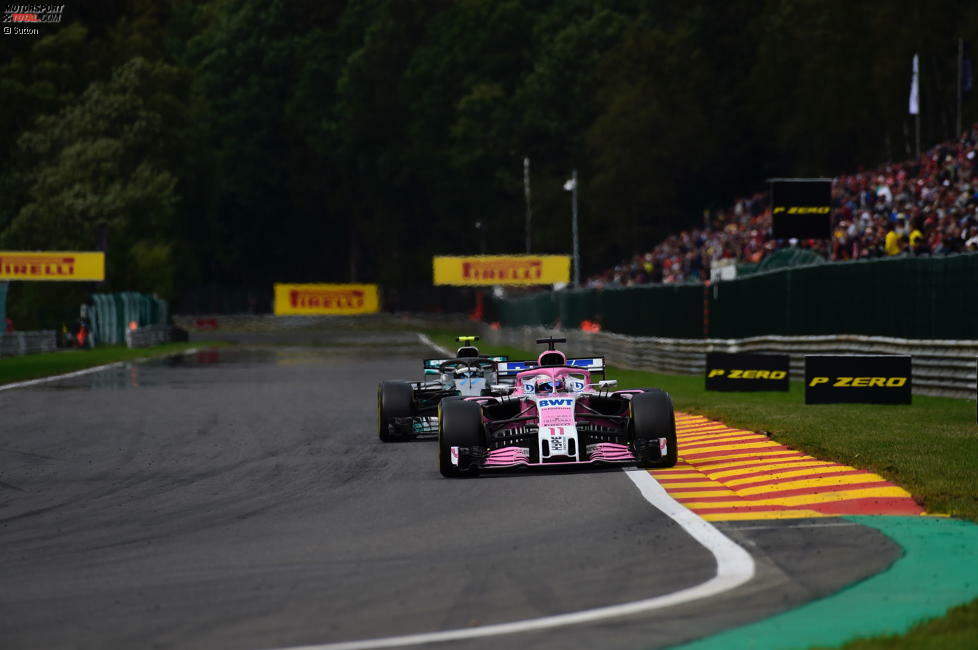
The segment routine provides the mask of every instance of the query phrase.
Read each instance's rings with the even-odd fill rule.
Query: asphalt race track
[[[413,634],[534,618],[644,599],[700,584],[716,574],[713,557],[672,520],[652,508],[621,469],[576,472],[510,473],[452,482],[438,475],[434,442],[383,444],[376,437],[375,388],[382,378],[419,378],[421,357],[433,355],[410,332],[292,332],[287,339],[256,335],[242,336],[242,345],[0,392],[0,644],[4,648],[230,648],[256,650]],[[758,572],[751,582],[723,595],[644,614],[529,633],[440,644],[436,647],[495,648],[642,648],[665,647],[759,619],[829,593],[888,567],[900,549],[878,531],[838,519],[721,523],[716,526],[753,555]]]

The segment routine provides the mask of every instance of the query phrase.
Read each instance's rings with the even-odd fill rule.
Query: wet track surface
[[[699,584],[715,575],[714,558],[672,521],[648,504],[621,470],[504,474],[451,482],[439,477],[433,441],[384,445],[376,436],[375,389],[381,378],[418,378],[421,358],[433,354],[410,333],[293,333],[272,347],[268,335],[246,335],[238,347],[205,351],[178,359],[138,364],[0,394],[0,637],[3,648],[272,648],[418,633],[538,617],[642,599]],[[763,617],[820,596],[886,568],[900,551],[880,533],[838,519],[728,523],[716,526],[756,557],[757,578],[728,594],[648,614],[540,632],[445,644],[438,647],[627,648],[663,647]]]

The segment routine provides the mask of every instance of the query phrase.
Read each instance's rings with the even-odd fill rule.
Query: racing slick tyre
[[[410,417],[412,413],[413,391],[411,384],[400,381],[382,381],[378,388],[377,400],[379,435],[382,442],[389,442],[404,439],[404,436],[392,433],[391,428],[394,422],[394,418]]]
[[[670,395],[660,389],[652,389],[632,397],[629,408],[631,419],[631,443],[640,467],[647,468],[674,467],[678,458],[678,450],[674,411]],[[663,456],[660,452],[660,441],[663,437],[666,442],[666,452]]]
[[[474,462],[467,467],[462,467],[458,458],[453,463],[452,454],[452,447],[468,449],[477,448],[481,451],[483,446],[481,407],[476,403],[453,399],[441,401],[439,408],[439,427],[438,431],[439,449],[439,468],[442,475],[447,478],[455,478],[478,475],[478,467]]]

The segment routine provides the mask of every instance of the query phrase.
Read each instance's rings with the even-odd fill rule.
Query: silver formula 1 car
[[[568,358],[554,347],[566,339],[547,338],[536,341],[549,346],[536,361],[497,362],[496,368],[499,379],[514,378],[514,385],[500,384],[491,387],[491,394],[442,401],[438,407],[439,469],[444,477],[475,476],[481,471],[517,467],[544,467],[589,464],[631,464],[646,468],[676,465],[678,451],[673,407],[669,394],[659,389],[612,390],[618,383],[614,380],[592,381],[596,374],[604,375],[604,358]]]
[[[417,382],[392,380],[381,382],[378,388],[377,402],[380,439],[385,442],[408,440],[421,436],[437,434],[437,414],[439,405],[444,398],[466,397],[492,394],[490,387],[497,382],[496,363],[509,361],[507,356],[488,357],[480,355],[478,348],[472,345],[480,337],[474,336],[460,336],[455,339],[463,344],[457,351],[455,358],[427,359],[423,361],[424,380]]]

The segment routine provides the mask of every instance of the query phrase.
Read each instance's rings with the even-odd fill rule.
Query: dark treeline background
[[[4,37],[0,42],[0,249],[107,249],[107,282],[97,290],[140,290],[174,300],[197,286],[258,287],[277,281],[365,281],[406,288],[428,285],[433,254],[524,251],[523,157],[531,157],[534,252],[570,252],[569,195],[561,187],[575,167],[581,176],[582,271],[592,273],[652,244],[666,232],[702,221],[704,209],[730,205],[734,197],[760,190],[771,175],[833,175],[911,156],[914,126],[907,109],[912,54],[921,53],[922,145],[954,137],[958,37],[978,37],[978,3],[961,0],[738,0],[733,2],[616,0],[289,0],[116,0],[68,4],[62,25],[42,25],[40,37]],[[10,309],[21,326],[41,325],[93,286],[19,284],[12,288]],[[978,113],[969,100],[966,123]]]

